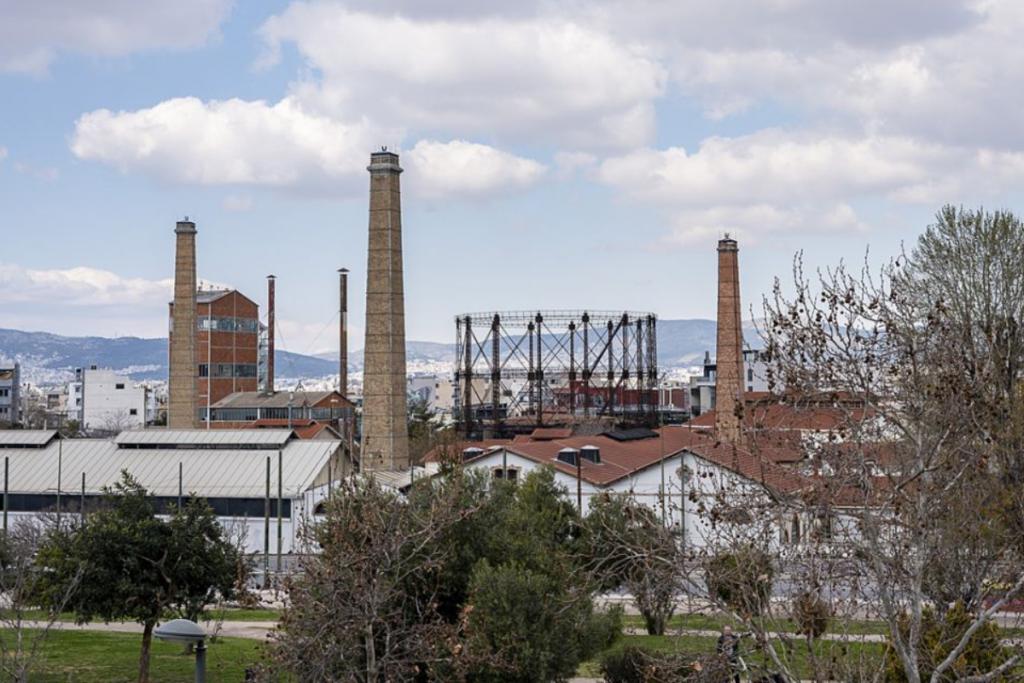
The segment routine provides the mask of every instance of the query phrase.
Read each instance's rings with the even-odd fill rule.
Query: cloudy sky
[[[457,312],[529,308],[626,308],[652,310],[666,318],[713,317],[715,240],[727,230],[740,238],[744,303],[756,302],[801,248],[812,265],[893,255],[915,238],[944,202],[1024,210],[1019,189],[1024,181],[1024,4],[1014,0],[581,0],[494,2],[467,0],[351,0],[347,2],[231,2],[227,0],[0,0],[0,203],[4,212],[0,256],[0,326],[84,335],[165,335],[175,220],[189,214],[198,224],[200,279],[236,287],[263,303],[266,273],[278,274],[279,325],[285,348],[304,353],[332,348],[337,267],[350,267],[354,346],[361,346],[369,152],[383,144],[402,153],[408,337],[449,341]]]

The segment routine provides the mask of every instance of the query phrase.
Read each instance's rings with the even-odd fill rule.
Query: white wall
[[[83,390],[83,428],[96,430],[121,429],[143,426],[146,412],[145,397],[145,389],[132,383],[131,379],[106,369],[86,369],[84,373]]]
[[[724,535],[743,533],[744,529],[725,529],[722,522],[713,523],[709,512],[722,504],[739,506],[768,503],[756,484],[724,468],[687,452],[665,458],[663,466],[657,463],[607,486],[598,486],[584,480],[580,484],[584,513],[589,511],[591,498],[602,492],[631,493],[636,500],[652,508],[658,514],[662,514],[662,499],[667,524],[677,529],[681,523],[685,523],[685,538],[688,548],[703,548],[720,543]],[[478,458],[469,466],[493,472],[501,469],[504,454],[508,469],[517,469],[520,480],[533,470],[546,465],[500,449]],[[555,469],[555,481],[566,489],[570,500],[577,501],[577,480],[575,476]],[[780,541],[778,527],[770,531],[772,544]],[[763,529],[750,527],[750,533],[764,539]],[[754,516],[762,520],[767,516],[760,509]],[[608,462],[600,467],[616,467]],[[684,491],[683,474],[687,477]]]

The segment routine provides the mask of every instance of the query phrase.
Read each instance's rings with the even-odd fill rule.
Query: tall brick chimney
[[[275,390],[275,326],[276,314],[275,293],[276,277],[272,274],[267,276],[268,289],[267,296],[268,302],[267,325],[267,356],[266,385],[263,392],[269,395],[273,394]]]
[[[744,386],[743,367],[741,311],[738,266],[738,243],[727,235],[718,242],[718,287],[716,373],[716,430],[718,438],[723,441],[736,442],[741,438],[742,425],[740,416],[744,406],[743,390]]]
[[[371,161],[367,169],[370,174],[369,226],[364,365],[362,436],[360,463],[363,470],[403,470],[409,467],[407,423],[407,399],[402,242],[399,175],[402,171],[397,154],[383,150],[371,154]]]
[[[177,221],[175,229],[176,241],[174,291],[171,332],[169,350],[168,427],[172,429],[191,429],[196,427],[197,418],[196,407],[196,384],[197,373],[195,349],[196,329],[196,225],[187,218],[183,221]]]

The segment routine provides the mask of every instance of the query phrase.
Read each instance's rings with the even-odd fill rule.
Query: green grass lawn
[[[141,635],[85,631],[50,631],[29,680],[35,683],[111,683],[136,681],[139,651],[141,643]],[[207,664],[207,678],[211,681],[243,681],[245,669],[259,663],[262,645],[259,641],[235,638],[221,638],[208,645]],[[187,683],[193,681],[195,656],[185,654],[182,646],[153,640],[150,678],[155,683]],[[11,631],[0,631],[0,637],[9,636]]]

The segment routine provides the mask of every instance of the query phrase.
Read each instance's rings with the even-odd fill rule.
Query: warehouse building
[[[78,515],[84,504],[85,513],[98,504],[104,490],[120,480],[122,470],[128,472],[150,492],[159,511],[169,511],[191,493],[207,500],[226,529],[241,540],[247,553],[289,554],[297,549],[303,521],[308,520],[318,499],[317,489],[352,472],[340,439],[303,440],[287,429],[233,430],[151,430],[126,431],[111,439],[64,439],[54,430],[0,430],[0,455],[3,459],[3,503],[5,524],[55,513]],[[277,545],[278,507],[281,513],[282,539]],[[270,513],[269,529],[264,515],[269,501]]]

